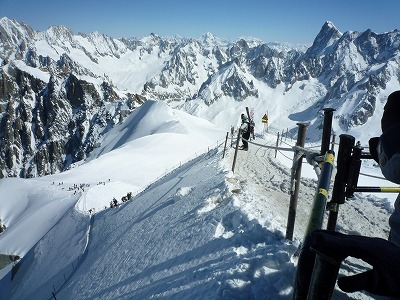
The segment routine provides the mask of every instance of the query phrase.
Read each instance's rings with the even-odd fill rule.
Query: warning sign
[[[268,118],[266,114],[264,114],[264,116],[262,118],[262,123],[268,123]]]

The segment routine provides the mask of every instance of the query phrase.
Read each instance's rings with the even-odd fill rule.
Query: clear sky
[[[311,43],[320,30],[325,21],[331,21],[341,32],[352,31],[364,31],[370,28],[373,32],[381,33],[400,28],[399,14],[400,8],[400,0],[328,0],[201,0],[197,1],[189,0],[70,0],[0,0],[0,17],[5,17],[26,23],[36,30],[41,31],[45,30],[52,25],[63,25],[68,27],[75,33],[81,32],[88,33],[96,31],[115,37],[142,37],[152,33],[162,36],[177,36],[198,38],[203,33],[209,32],[218,37],[234,40],[240,37],[249,36],[258,38],[265,42],[272,42]]]

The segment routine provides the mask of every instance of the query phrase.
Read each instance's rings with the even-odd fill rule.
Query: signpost
[[[262,122],[264,125],[264,131],[267,132],[268,132],[268,118],[267,114],[263,114],[265,115],[262,117]]]

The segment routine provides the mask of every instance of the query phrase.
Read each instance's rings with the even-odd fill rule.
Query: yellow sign
[[[268,118],[266,114],[264,114],[264,116],[262,118],[262,123],[268,123]]]

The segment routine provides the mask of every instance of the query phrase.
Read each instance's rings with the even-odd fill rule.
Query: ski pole
[[[314,267],[311,279],[310,286],[308,293],[307,300],[327,300],[331,299],[334,289],[336,283],[337,275],[339,272],[340,264],[319,253],[316,253]]]
[[[342,134],[338,137],[340,138],[338,154],[337,159],[337,172],[335,177],[331,200],[328,204],[329,216],[328,215],[327,229],[330,230],[335,231],[336,227],[339,205],[345,203],[345,190],[349,175],[349,171],[352,151],[355,141],[354,137],[346,134]]]
[[[332,120],[333,112],[336,110],[332,108],[325,108],[324,110],[323,108],[324,114],[324,118],[322,135],[321,154],[322,155],[324,155],[329,148],[331,132],[332,128]]]
[[[379,187],[363,186],[359,186],[354,189],[355,192],[361,192],[378,193],[400,193],[400,187]]]
[[[348,198],[353,198],[354,196],[354,192],[357,186],[361,167],[361,157],[363,148],[361,147],[359,142],[358,141],[356,145],[353,149],[353,153],[349,169],[349,174],[347,183],[347,187],[345,193],[345,197]]]
[[[309,220],[304,239],[302,243],[297,266],[294,288],[294,295],[293,299],[298,300],[307,299],[307,296],[309,288],[315,260],[315,253],[311,251],[310,247],[311,243],[311,234],[314,230],[321,229],[328,197],[328,192],[330,184],[334,160],[335,156],[333,150],[328,150],[326,153],[319,180],[316,195],[315,195]]]

